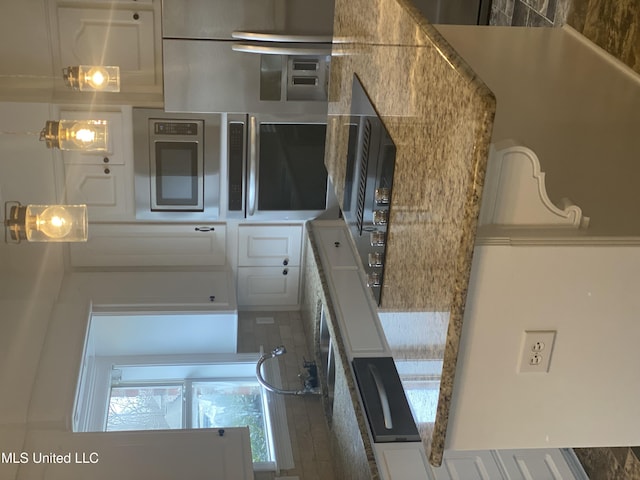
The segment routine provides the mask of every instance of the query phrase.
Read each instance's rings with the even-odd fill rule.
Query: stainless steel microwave
[[[220,136],[221,116],[216,114],[194,115],[167,113],[158,109],[134,109],[133,116],[136,217],[141,219],[178,221],[185,220],[214,220],[219,216],[220,194]]]

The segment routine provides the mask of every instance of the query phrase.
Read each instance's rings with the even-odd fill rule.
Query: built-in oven
[[[220,147],[221,115],[212,114],[191,116],[180,114],[169,114],[157,109],[134,109],[133,116],[136,218],[159,220],[215,220],[219,214],[220,192]]]
[[[228,206],[227,217],[272,220],[298,220],[316,218],[337,218],[339,211],[338,203],[329,180],[324,160],[327,115],[290,115],[282,116],[267,114],[229,114],[227,118],[228,186]]]

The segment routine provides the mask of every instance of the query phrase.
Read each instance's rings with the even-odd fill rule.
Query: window
[[[105,424],[105,431],[147,430],[192,428],[249,427],[253,459],[253,463],[266,463],[275,461],[273,453],[270,423],[265,393],[254,376],[237,379],[214,380],[188,379],[181,383],[168,384],[122,383],[117,381],[111,386]],[[113,368],[121,373],[124,368],[117,366]]]
[[[112,357],[91,357],[91,361],[85,360],[79,385],[74,428],[79,431],[163,430],[168,429],[249,427],[254,467],[258,471],[294,467],[283,399],[266,392],[257,381],[254,370],[259,354],[210,354],[206,355],[184,355]],[[270,362],[266,375],[278,380],[277,362]]]

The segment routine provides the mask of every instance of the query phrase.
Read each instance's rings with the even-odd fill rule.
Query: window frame
[[[106,431],[106,426],[111,388],[118,370],[128,367],[147,367],[159,369],[170,368],[197,371],[205,371],[209,368],[225,369],[231,366],[245,365],[254,368],[261,353],[227,354],[220,354],[102,357],[87,357],[83,359],[79,377],[73,416],[73,431]],[[263,407],[268,427],[267,432],[269,447],[274,461],[262,462],[254,462],[254,471],[274,471],[293,468],[294,464],[285,406],[283,397],[267,391],[261,387]],[[158,377],[145,381],[121,380],[117,386],[181,383],[185,393],[195,382],[226,381],[240,378],[257,380],[254,369],[252,375],[210,376]],[[279,384],[281,375],[276,361],[264,366],[266,376]],[[192,407],[187,400],[183,410],[183,427]],[[187,398],[183,392],[183,401]]]

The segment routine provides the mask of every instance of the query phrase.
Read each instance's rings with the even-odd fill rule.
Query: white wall
[[[640,419],[638,415],[640,350],[637,345],[640,334],[638,280],[640,269],[640,247],[624,247],[476,246],[449,424],[446,447],[453,450],[636,445],[640,443]],[[557,330],[549,372],[521,374],[516,372],[524,330]]]
[[[0,242],[0,383],[3,387],[0,403],[0,452],[21,451],[27,430],[27,421],[32,391],[40,362],[40,356],[63,273],[61,245],[23,243],[19,245],[10,245]],[[19,201],[23,203],[55,203],[54,170],[51,151],[38,141],[38,133],[48,119],[49,104],[0,103],[0,196],[4,221],[4,201]],[[17,9],[25,8],[23,21],[38,17],[40,10],[30,11],[36,2],[29,1],[20,4]],[[17,465],[1,464],[0,478],[12,478],[17,470]],[[26,27],[17,21],[5,32]],[[5,42],[0,50],[15,47],[15,42]],[[3,62],[11,59],[2,53]],[[6,15],[0,21],[4,28]],[[0,83],[6,80],[0,77]]]
[[[0,99],[4,100],[41,101],[50,101],[53,82],[51,42],[48,29],[46,8],[48,3],[54,3],[46,0],[22,0],[10,3],[11,8],[4,8],[3,13],[0,17],[0,59]],[[8,3],[2,6],[8,7]],[[61,75],[60,71],[55,75]]]

